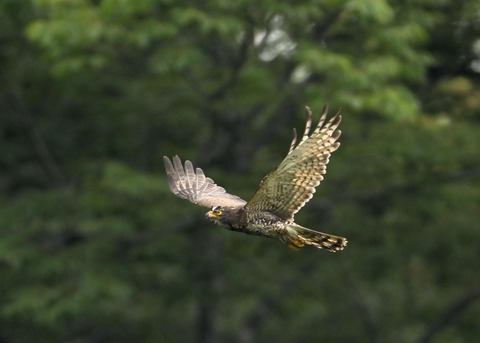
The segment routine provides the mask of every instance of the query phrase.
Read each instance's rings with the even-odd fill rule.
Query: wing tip
[[[327,103],[329,102],[325,103],[322,109],[322,115],[326,115],[327,114],[329,109],[329,104]]]

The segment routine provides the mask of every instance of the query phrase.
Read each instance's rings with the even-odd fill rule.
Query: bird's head
[[[210,211],[206,213],[206,218],[207,218],[217,223],[221,223],[222,219],[223,214],[224,216],[225,210],[223,207],[219,206],[213,206]]]
[[[235,227],[241,225],[241,215],[243,210],[242,207],[231,207],[217,206],[213,206],[210,211],[205,214],[206,218],[216,223],[228,227],[226,228]]]

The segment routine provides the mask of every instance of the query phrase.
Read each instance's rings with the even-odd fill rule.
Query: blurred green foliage
[[[0,188],[0,342],[424,342],[474,342],[480,334],[480,230],[480,51],[479,1],[344,1],[322,0],[286,1],[216,0],[196,3],[166,0],[3,0],[0,4]],[[313,200],[296,217],[304,226],[348,237],[350,244],[344,252],[334,254],[307,248],[295,254],[278,242],[229,232],[204,221],[204,210],[174,197],[167,188],[161,156],[177,154],[192,161],[227,190],[248,200],[263,176],[277,165],[288,150],[292,127],[304,128],[303,106],[309,105],[317,116],[325,102],[334,110],[343,107],[342,146],[331,158],[328,174]]]

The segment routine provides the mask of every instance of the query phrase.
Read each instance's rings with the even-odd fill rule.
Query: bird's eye
[[[218,209],[216,210],[214,210],[215,215],[220,216],[223,214],[223,211]]]

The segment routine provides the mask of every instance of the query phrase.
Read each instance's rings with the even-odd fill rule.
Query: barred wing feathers
[[[168,157],[164,156],[163,158],[167,174],[169,186],[170,190],[178,197],[199,205],[207,207],[220,206],[226,206],[233,207],[245,205],[246,202],[237,196],[227,193],[224,188],[219,186],[210,178],[206,177],[202,169],[198,168],[195,169],[190,161],[186,160],[184,166],[178,156],[173,157],[172,162]]]
[[[245,207],[247,211],[269,211],[286,220],[293,220],[294,215],[312,198],[316,188],[323,179],[331,153],[338,149],[340,143],[336,141],[340,137],[341,131],[337,129],[341,121],[341,117],[338,112],[325,124],[328,109],[325,105],[319,124],[309,136],[311,124],[311,110],[306,106],[307,120],[304,134],[299,144],[295,148],[296,138],[296,132],[287,155],[277,168],[263,179],[258,189]]]

